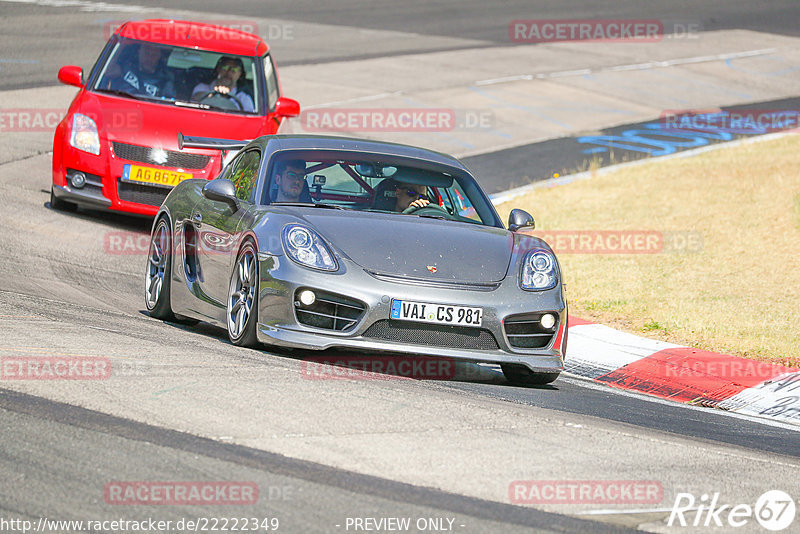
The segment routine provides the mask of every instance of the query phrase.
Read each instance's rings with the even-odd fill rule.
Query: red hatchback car
[[[285,118],[300,115],[298,101],[282,97],[276,69],[267,44],[258,36],[236,30],[201,23],[169,20],[147,20],[125,23],[113,34],[86,79],[80,67],[66,66],[61,68],[58,75],[60,82],[81,88],[55,132],[53,155],[53,179],[50,204],[54,209],[75,209],[78,205],[153,216],[171,188],[188,178],[215,178],[221,170],[224,153],[218,150],[178,149],[178,131],[188,135],[243,140],[275,133]]]

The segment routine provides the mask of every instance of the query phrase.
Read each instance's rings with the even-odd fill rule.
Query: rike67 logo
[[[793,523],[796,511],[796,505],[792,497],[782,490],[771,490],[762,494],[756,501],[754,506],[747,504],[727,504],[722,502],[718,492],[712,495],[704,494],[698,499],[691,493],[677,493],[667,524],[671,527],[715,527],[736,528],[744,526],[754,519],[764,528],[770,531],[782,531]]]

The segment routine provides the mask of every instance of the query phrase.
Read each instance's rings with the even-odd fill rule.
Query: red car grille
[[[153,148],[123,143],[114,141],[113,144],[114,153],[119,157],[126,160],[166,167],[189,169],[204,169],[208,164],[210,160],[210,156],[175,151],[165,150],[167,157],[166,161],[162,162],[155,161],[152,156]]]
[[[159,188],[151,186],[134,184],[118,180],[118,195],[120,200],[124,201],[153,206],[160,206],[167,195],[171,190],[169,189]]]

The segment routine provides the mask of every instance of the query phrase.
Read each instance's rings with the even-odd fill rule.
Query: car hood
[[[405,215],[366,213],[355,216],[351,213],[313,208],[313,212],[302,216],[332,245],[366,270],[376,274],[442,281],[477,283],[499,282],[505,278],[513,249],[513,235],[505,229]]]
[[[205,135],[212,131],[214,137],[227,139],[248,140],[269,133],[273,133],[277,126],[270,131],[266,131],[272,121],[262,116],[248,116],[222,113],[150,102],[91,92],[86,92],[82,101],[75,111],[89,116],[95,120],[100,136],[112,141],[118,140],[146,146],[156,146],[177,151],[178,132],[188,135]]]

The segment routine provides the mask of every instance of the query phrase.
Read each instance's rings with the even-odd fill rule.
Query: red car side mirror
[[[295,117],[300,115],[300,104],[296,100],[284,97],[280,97],[276,102],[274,111],[275,115],[285,117]]]
[[[65,84],[79,87],[83,87],[82,74],[83,76],[82,68],[77,66],[64,66],[59,70],[58,75],[59,81]]]

